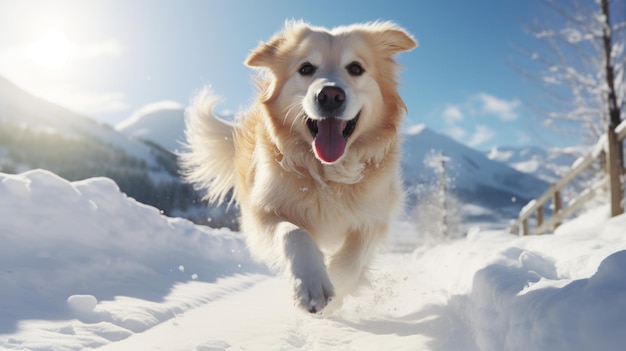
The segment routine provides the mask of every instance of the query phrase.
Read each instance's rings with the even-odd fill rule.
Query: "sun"
[[[70,56],[72,48],[72,44],[68,38],[62,33],[54,30],[50,30],[43,33],[40,39],[28,46],[27,51],[27,57],[36,64],[41,67],[54,70],[62,68],[67,62]]]

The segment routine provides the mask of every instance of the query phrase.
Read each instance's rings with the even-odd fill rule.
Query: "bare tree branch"
[[[541,87],[542,99],[536,99],[529,104],[544,119],[542,123],[558,131],[575,131],[579,134],[585,134],[588,141],[592,143],[612,125],[619,121],[618,117],[625,111],[626,97],[626,84],[624,70],[626,66],[626,30],[626,21],[622,17],[626,17],[626,11],[618,11],[624,7],[626,0],[612,0],[609,5],[608,0],[545,0],[545,18],[524,27],[531,37],[537,39],[537,47],[530,48],[516,48],[529,62],[525,65],[512,65],[521,75],[536,83]],[[615,15],[609,11],[614,7],[618,9]],[[611,25],[612,18],[616,24]]]

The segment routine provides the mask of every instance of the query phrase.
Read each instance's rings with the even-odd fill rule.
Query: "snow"
[[[147,105],[137,110],[128,118],[115,126],[116,130],[124,133],[132,137],[151,141],[160,145],[173,152],[181,150],[181,145],[185,141],[184,130],[184,107],[178,103],[173,101],[162,101]]]
[[[185,114],[184,106],[174,101],[166,100],[146,105],[134,112],[131,116],[117,124],[115,129],[133,138],[143,140],[147,140],[157,144],[172,152],[181,151],[183,144],[186,140],[184,132],[185,128],[184,114]],[[234,117],[234,113],[226,111],[219,112],[220,117],[226,120],[232,120]]]
[[[96,298],[92,295],[73,295],[67,298],[67,303],[68,307],[72,310],[78,313],[88,313],[92,312],[95,308],[98,302]]]
[[[626,339],[626,216],[608,218],[608,206],[595,207],[560,227],[551,235],[519,237],[503,231],[472,228],[464,238],[427,246],[412,222],[394,221],[389,248],[380,254],[372,269],[372,284],[346,300],[342,309],[330,315],[309,315],[293,307],[288,282],[250,260],[241,234],[198,226],[181,219],[169,218],[121,193],[113,182],[102,177],[71,183],[43,169],[16,175],[0,174],[0,349],[5,350],[255,350],[467,350],[622,350]]]
[[[423,132],[427,127],[423,124],[418,124],[416,125],[408,126],[405,131],[406,135],[417,135]]]

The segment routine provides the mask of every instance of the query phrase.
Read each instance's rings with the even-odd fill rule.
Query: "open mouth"
[[[330,117],[319,120],[314,120],[307,117],[306,124],[314,139],[313,144],[315,152],[317,158],[324,163],[333,163],[339,159],[344,153],[347,140],[353,133],[356,127],[360,115],[360,111],[354,118],[348,121],[341,119]]]
[[[343,138],[347,139],[351,136],[355,129],[360,115],[360,111],[352,120],[346,121],[338,119],[331,117],[326,119],[333,119],[338,121],[337,123],[341,123],[343,128],[341,128]],[[308,128],[314,139],[319,132],[318,125],[319,120],[314,120],[307,117],[306,124]]]

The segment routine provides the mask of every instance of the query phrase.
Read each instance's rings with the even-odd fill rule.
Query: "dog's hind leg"
[[[360,285],[367,282],[367,270],[378,247],[379,239],[376,233],[355,231],[349,234],[340,249],[330,258],[328,270],[335,289],[337,297],[333,303],[333,308],[338,308],[343,298],[353,292]]]

